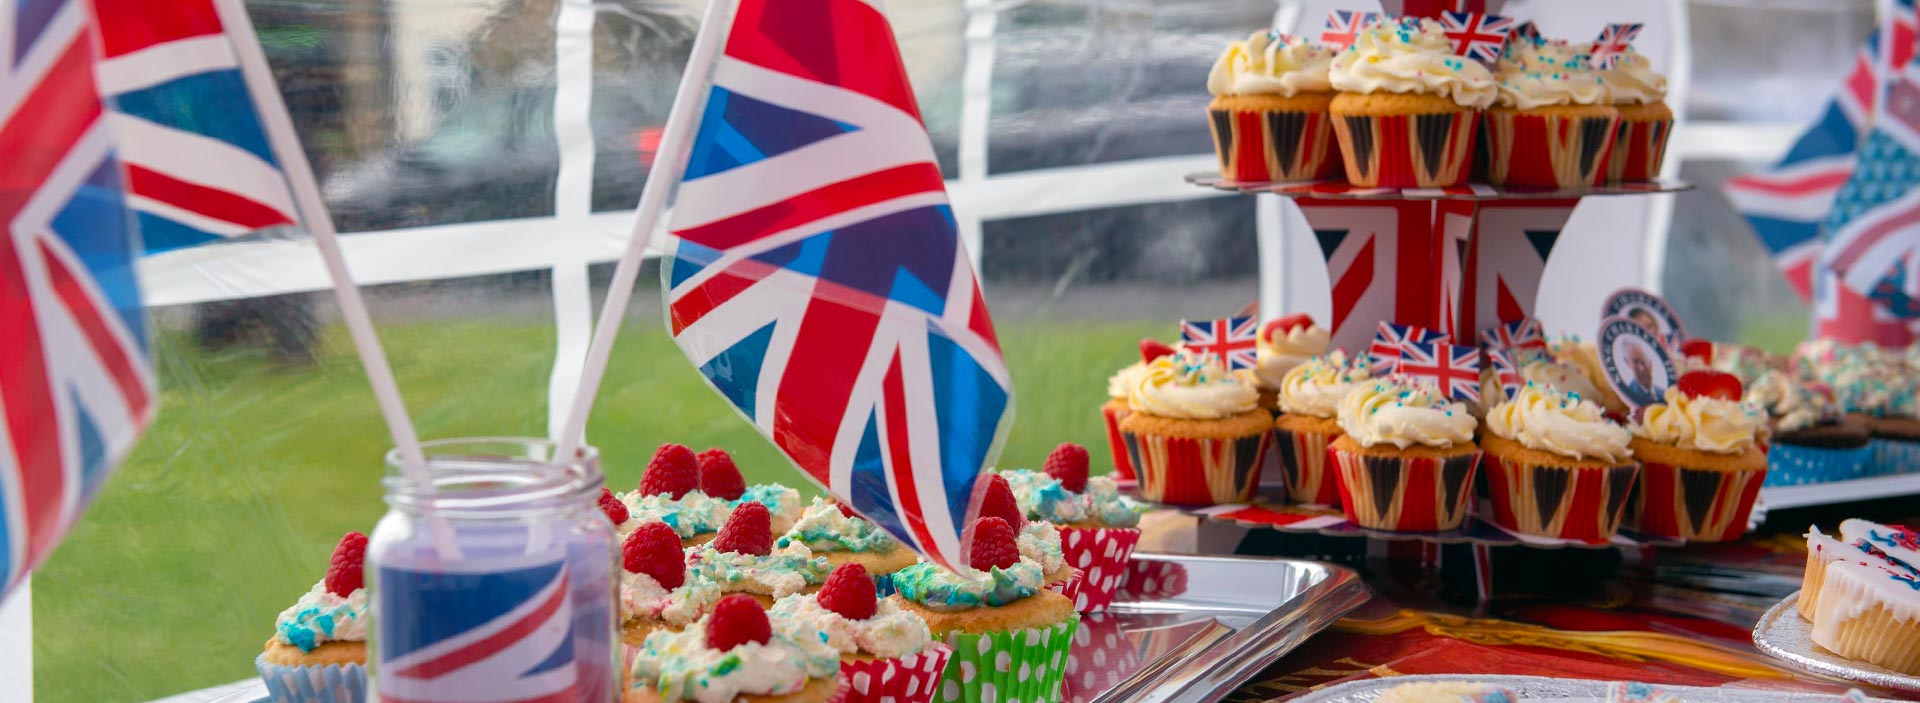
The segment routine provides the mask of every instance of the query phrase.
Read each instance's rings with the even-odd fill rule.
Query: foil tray
[[[1607,688],[1617,682],[1607,681],[1525,676],[1477,675],[1426,675],[1365,679],[1338,684],[1294,698],[1288,703],[1373,703],[1386,690],[1403,684],[1427,681],[1467,681],[1504,687],[1517,694],[1517,703],[1606,703]],[[1654,683],[1657,687],[1676,696],[1684,703],[1839,703],[1839,695],[1789,691],[1774,691],[1753,688],[1669,686]]]
[[[1756,649],[1800,671],[1910,694],[1920,693],[1920,676],[1906,675],[1867,663],[1842,657],[1814,644],[1811,637],[1812,624],[1801,617],[1797,607],[1799,592],[1795,591],[1770,609],[1757,621],[1752,636]]]
[[[1107,612],[1084,615],[1075,640],[1060,698],[1067,703],[1114,703],[1126,701],[1197,703],[1219,699],[1371,597],[1353,570],[1314,561],[1255,557],[1192,556],[1136,553],[1131,570]],[[257,682],[207,703],[260,703],[266,701],[264,687]]]

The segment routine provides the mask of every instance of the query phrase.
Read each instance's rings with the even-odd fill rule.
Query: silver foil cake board
[[[1751,636],[1757,649],[1797,670],[1854,683],[1865,684],[1908,694],[1920,694],[1920,676],[1907,675],[1867,663],[1842,657],[1819,646],[1812,641],[1812,624],[1801,617],[1797,607],[1799,595],[1798,590],[1768,610],[1757,622]]]
[[[1515,703],[1607,703],[1607,689],[1618,682],[1611,681],[1525,676],[1463,674],[1403,676],[1358,680],[1333,685],[1292,699],[1289,703],[1373,703],[1387,690],[1403,684],[1422,682],[1468,682],[1502,687],[1516,693]],[[1838,703],[1840,696],[1833,694],[1727,687],[1668,686],[1653,682],[1647,682],[1677,697],[1683,703]]]

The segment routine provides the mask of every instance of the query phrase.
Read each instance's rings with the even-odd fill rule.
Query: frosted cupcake
[[[1456,55],[1440,23],[1427,19],[1381,20],[1357,32],[1355,42],[1335,57],[1328,71],[1331,84],[1339,93],[1329,106],[1348,181],[1358,187],[1429,188],[1461,185],[1467,181],[1481,111],[1493,102],[1496,92],[1493,76],[1482,64]]]
[[[1278,402],[1282,412],[1274,422],[1275,443],[1290,499],[1301,504],[1334,505],[1339,502],[1340,490],[1337,471],[1328,465],[1328,446],[1343,433],[1336,419],[1340,402],[1351,390],[1374,381],[1373,366],[1365,354],[1348,359],[1344,351],[1336,350],[1327,355],[1314,357],[1289,371],[1281,382]]]
[[[1884,475],[1913,470],[1920,465],[1920,417],[1916,417],[1916,396],[1920,394],[1920,379],[1906,363],[1903,357],[1870,343],[1854,346],[1836,344],[1827,339],[1804,343],[1798,351],[1799,363],[1817,380],[1831,389],[1836,403],[1844,413],[1856,417],[1867,426],[1871,434],[1866,476]]]
[[[623,699],[624,703],[658,703],[670,701],[697,701],[701,703],[841,703],[847,700],[847,686],[839,679],[840,657],[817,641],[791,637],[773,628],[761,604],[738,593],[719,600],[711,612],[681,631],[656,631],[638,649],[628,672]]]
[[[1920,675],[1920,579],[1867,564],[1852,562],[1836,562],[1827,566],[1812,620],[1812,641],[1839,656],[1862,661],[1906,675]]]
[[[1861,522],[1876,529],[1885,527],[1855,519],[1842,524],[1842,539],[1823,534],[1816,526],[1811,526],[1806,536],[1808,555],[1797,606],[1801,619],[1811,620],[1818,607],[1827,568],[1836,563],[1860,563],[1920,582],[1920,571],[1906,561],[1897,558],[1878,548],[1884,544],[1898,545],[1902,541],[1920,548],[1920,541],[1915,540],[1912,532],[1897,527],[1879,534],[1889,539],[1883,542],[1859,536]],[[1910,550],[1909,558],[1920,564],[1920,551]],[[1894,530],[1903,530],[1906,538],[1901,541]],[[1850,526],[1854,536],[1848,536]]]
[[[1261,327],[1256,344],[1256,365],[1252,372],[1261,395],[1261,406],[1270,410],[1278,410],[1278,392],[1289,372],[1314,357],[1326,353],[1330,343],[1330,332],[1316,324],[1308,314],[1296,314],[1269,321]]]
[[[1127,365],[1108,378],[1108,399],[1101,410],[1116,475],[1123,480],[1134,481],[1137,476],[1131,454],[1134,450],[1132,438],[1121,431],[1121,423],[1132,411],[1127,399],[1130,391],[1147,364],[1161,357],[1175,353],[1174,348],[1149,338],[1140,340],[1139,347],[1141,360]]]
[[[1341,400],[1337,419],[1344,433],[1330,448],[1340,476],[1343,507],[1349,520],[1367,529],[1415,532],[1433,532],[1459,528],[1467,513],[1470,491],[1481,453],[1473,438],[1478,422],[1463,404],[1450,401],[1430,385],[1392,377],[1359,386]]]
[[[1745,532],[1749,516],[1766,473],[1766,456],[1759,444],[1767,431],[1766,411],[1741,401],[1744,389],[1733,375],[1709,370],[1695,370],[1682,375],[1677,384],[1666,391],[1665,401],[1644,407],[1640,423],[1634,424],[1630,448],[1643,467],[1635,514],[1639,530],[1651,535],[1709,542],[1736,539]]]
[[[1000,518],[986,517],[975,525],[969,566],[982,573],[963,576],[929,563],[920,563],[895,575],[898,594],[888,597],[904,610],[922,617],[935,638],[954,649],[935,700],[950,703],[991,700],[1056,701],[1074,632],[1080,619],[1068,598],[1043,588],[1041,565],[1019,555],[1014,529]]]
[[[993,474],[988,476],[978,513],[979,518],[994,517],[999,518],[1013,528],[1017,535],[1016,544],[1021,557],[1041,565],[1043,572],[1043,587],[1071,598],[1076,597],[1083,575],[1068,565],[1061,544],[1061,537],[1057,528],[1049,522],[1027,519],[1016,498],[1005,475]]]
[[[1863,420],[1842,416],[1824,387],[1810,387],[1783,371],[1768,369],[1747,385],[1742,399],[1764,409],[1768,414],[1771,439],[1767,450],[1768,472],[1764,485],[1800,485],[1864,477],[1871,456],[1869,445],[1872,434]]]
[[[1262,458],[1269,445],[1271,416],[1257,406],[1257,392],[1241,378],[1227,371],[1216,356],[1182,352],[1149,362],[1129,389],[1130,414],[1121,422],[1121,430],[1132,437],[1131,457],[1139,474],[1139,491],[1146,500],[1179,505],[1206,505],[1249,501],[1257,489]]]
[[[1335,51],[1310,41],[1271,31],[1253,32],[1245,41],[1231,43],[1211,69],[1206,86],[1215,97],[1207,109],[1223,178],[1244,182],[1321,180],[1336,177],[1340,164],[1335,152],[1327,110],[1335,95],[1327,74]]]
[[[1646,56],[1629,48],[1615,59],[1613,67],[1598,70],[1602,84],[1606,87],[1608,100],[1619,114],[1618,130],[1606,162],[1606,175],[1608,181],[1649,181],[1658,177],[1673,124],[1673,113],[1664,101],[1667,88],[1666,78],[1655,71]]]
[[[643,473],[638,489],[619,497],[628,510],[629,520],[621,525],[629,529],[648,522],[661,522],[673,528],[687,547],[710,540],[727,519],[733,508],[728,500],[712,496],[700,489],[700,473],[696,456],[689,448],[678,444],[666,444],[658,448]]]
[[[677,537],[670,528],[660,522],[643,524],[630,533],[622,544],[619,594],[622,640],[629,645],[640,646],[651,632],[660,629],[677,630],[683,628],[710,608],[721,596],[720,588],[711,581],[699,575],[690,576],[686,567],[686,556]]]
[[[858,563],[837,566],[818,593],[793,595],[780,599],[769,612],[775,630],[796,641],[819,642],[840,657],[842,678],[851,683],[847,703],[926,703],[937,692],[942,672],[953,650],[933,640],[925,620],[903,609],[896,600],[877,600],[875,585]]]
[[[766,508],[757,503],[746,503],[736,510],[712,542],[688,549],[688,571],[693,577],[713,581],[723,593],[745,593],[751,595],[764,606],[769,606],[778,598],[815,589],[823,582],[831,567],[825,557],[814,555],[804,543],[790,540],[776,549]]]
[[[1629,451],[1630,432],[1606,419],[1600,406],[1578,395],[1564,393],[1530,382],[1511,398],[1491,407],[1486,418],[1487,433],[1480,438],[1495,521],[1499,526],[1523,534],[1598,543],[1610,540],[1618,529],[1638,471]]]
[[[255,662],[273,703],[360,703],[366,700],[366,639],[369,622],[369,595],[364,586],[364,559],[368,538],[359,532],[348,532],[336,546],[324,578],[276,617],[274,634],[266,641],[264,651]]]
[[[815,497],[789,531],[776,540],[775,549],[785,549],[792,542],[803,543],[815,556],[825,558],[830,566],[837,567],[847,564],[860,564],[876,583],[880,596],[892,593],[892,574],[916,562],[919,557],[876,525],[852,513],[834,501]]]
[[[1066,563],[1081,572],[1083,583],[1074,595],[1076,610],[1083,613],[1105,610],[1128,571],[1133,551],[1140,538],[1138,506],[1122,496],[1109,477],[1088,477],[1087,450],[1073,443],[1063,443],[1049,454],[1042,473],[1022,469],[1003,473],[1021,510],[1030,521],[1057,527]]]
[[[1596,184],[1603,180],[1602,166],[1614,139],[1619,113],[1610,105],[1599,74],[1591,69],[1590,44],[1574,45],[1564,41],[1549,41],[1535,37],[1517,37],[1510,39],[1494,72],[1498,87],[1493,106],[1484,113],[1488,181],[1500,185],[1563,189]]]

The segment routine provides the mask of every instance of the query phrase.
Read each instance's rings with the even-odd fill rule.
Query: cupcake
[[[1800,485],[1858,478],[1863,476],[1871,455],[1869,447],[1871,433],[1863,419],[1841,415],[1827,394],[1802,384],[1784,371],[1769,369],[1747,384],[1743,399],[1767,411],[1771,439],[1767,451],[1768,471],[1764,485]]]
[[[816,639],[795,638],[773,627],[761,603],[737,593],[720,599],[709,613],[681,631],[657,631],[649,635],[634,655],[623,697],[624,703],[659,703],[669,701],[697,701],[701,703],[841,703],[847,700],[847,688],[839,678],[840,662],[834,652]]]
[[[1334,152],[1327,107],[1335,97],[1327,73],[1335,51],[1310,41],[1271,31],[1259,31],[1240,42],[1233,42],[1213,65],[1207,81],[1208,90],[1215,96],[1208,108],[1214,141],[1223,178],[1240,182],[1324,180],[1337,176],[1340,163]]]
[[[917,564],[895,575],[898,593],[888,598],[904,610],[922,617],[935,638],[953,649],[935,700],[946,702],[997,700],[1056,701],[1079,616],[1068,598],[1043,588],[1041,566],[1019,555],[1015,530],[1002,519],[988,516],[976,523],[968,557],[971,568],[984,573],[963,576],[929,563]]]
[[[1124,434],[1119,425],[1131,411],[1128,399],[1129,390],[1136,382],[1145,365],[1160,357],[1173,354],[1175,350],[1161,342],[1149,338],[1140,340],[1141,360],[1124,367],[1108,379],[1109,398],[1101,410],[1116,474],[1123,480],[1135,481],[1137,475],[1131,456],[1131,439]]]
[[[1274,421],[1275,444],[1285,476],[1288,494],[1293,502],[1332,506],[1339,502],[1340,491],[1337,471],[1328,465],[1328,446],[1343,433],[1336,419],[1340,402],[1351,390],[1373,381],[1374,373],[1369,356],[1362,354],[1349,359],[1344,351],[1336,350],[1327,355],[1314,357],[1289,371],[1280,384],[1278,403],[1282,412]]]
[[[709,541],[727,519],[733,508],[728,500],[712,496],[700,489],[700,473],[696,456],[689,448],[678,444],[666,444],[657,449],[644,472],[638,489],[620,497],[627,509],[630,518],[620,526],[630,529],[646,522],[662,522],[674,529],[687,547]]]
[[[790,595],[779,600],[770,611],[773,630],[795,641],[819,641],[839,656],[842,677],[849,685],[846,703],[927,703],[938,690],[941,675],[953,650],[933,640],[925,621],[906,610],[895,600],[877,600],[875,584],[858,562],[837,566],[818,593]]]
[[[830,566],[837,567],[847,564],[860,564],[875,582],[880,596],[892,593],[892,574],[916,562],[918,556],[873,523],[857,516],[833,501],[815,497],[791,529],[775,541],[775,549],[787,549],[790,543],[797,542],[809,549],[813,555],[825,558]]]
[[[1466,517],[1471,488],[1481,453],[1473,438],[1478,423],[1462,403],[1453,402],[1430,385],[1396,377],[1359,385],[1340,401],[1337,420],[1344,434],[1332,443],[1330,453],[1339,473],[1343,508],[1349,520],[1364,528],[1412,532],[1429,532],[1458,529]]]
[[[1318,326],[1308,314],[1296,314],[1269,321],[1262,326],[1256,342],[1256,366],[1252,370],[1256,387],[1260,392],[1260,406],[1270,410],[1278,410],[1278,392],[1289,372],[1314,357],[1327,352],[1330,342],[1330,331]]]
[[[358,532],[348,532],[336,546],[324,578],[276,618],[274,635],[266,641],[264,651],[255,662],[273,703],[361,703],[367,699],[366,642],[369,619],[369,595],[364,586],[364,560],[368,537]]]
[[[1330,82],[1339,93],[1329,106],[1348,181],[1356,187],[1429,188],[1462,185],[1468,178],[1480,113],[1495,99],[1496,89],[1491,73],[1478,62],[1456,56],[1440,23],[1429,19],[1378,20],[1357,32],[1354,43],[1335,57],[1329,69]]]
[[[1130,438],[1129,454],[1139,475],[1139,494],[1148,501],[1182,505],[1207,505],[1250,501],[1258,486],[1261,462],[1269,444],[1271,415],[1257,407],[1257,391],[1226,369],[1217,356],[1183,352],[1158,358],[1146,365],[1129,389],[1129,414],[1121,423],[1121,431]]]
[[[1824,534],[1815,526],[1811,526],[1806,536],[1808,554],[1803,579],[1803,585],[1798,597],[1797,608],[1801,617],[1810,621],[1817,611],[1827,568],[1836,563],[1855,563],[1920,580],[1920,571],[1908,562],[1900,560],[1877,548],[1876,542],[1858,535],[1862,523],[1876,527],[1884,527],[1856,519],[1843,522],[1841,539]],[[1848,537],[1849,527],[1854,528],[1856,535]],[[1890,531],[1882,534],[1891,538],[1895,533]],[[1911,545],[1912,531],[1906,531]]]
[[[1887,475],[1920,468],[1920,418],[1916,418],[1916,395],[1920,393],[1920,380],[1903,357],[1869,342],[1855,346],[1841,345],[1828,340],[1816,340],[1802,345],[1797,352],[1797,363],[1817,381],[1831,389],[1835,402],[1843,413],[1853,416],[1866,425],[1870,433],[1868,462],[1864,474],[1868,476]]]
[[[1522,534],[1597,543],[1609,541],[1617,531],[1639,468],[1627,450],[1631,433],[1605,418],[1601,407],[1577,394],[1563,392],[1530,382],[1511,398],[1490,408],[1485,421],[1487,433],[1480,439],[1496,525]]]
[[[1636,514],[1638,529],[1652,536],[1711,542],[1735,539],[1743,534],[1767,469],[1766,455],[1759,445],[1767,431],[1765,410],[1742,401],[1743,387],[1730,373],[1697,369],[1682,375],[1675,387],[1667,388],[1663,402],[1644,407],[1640,422],[1633,426],[1630,448],[1642,467]]]
[[[770,606],[776,598],[817,589],[831,569],[827,558],[814,555],[803,542],[789,541],[777,548],[771,531],[768,510],[760,504],[749,502],[737,509],[712,541],[689,549],[687,569],[691,577],[712,581],[724,594],[743,593],[751,595],[764,606]]]
[[[651,522],[640,526],[631,532],[622,543],[621,556],[622,569],[619,584],[619,606],[622,639],[627,645],[640,646],[651,632],[660,629],[677,630],[683,628],[701,615],[721,597],[721,591],[712,581],[700,576],[690,577],[686,564],[686,555],[676,534],[663,523]]]
[[[1906,675],[1920,675],[1920,578],[1856,562],[1837,561],[1826,567],[1812,619],[1811,641],[1840,656],[1862,661]]]
[[[800,517],[805,504],[797,490],[780,484],[759,484],[747,486],[736,464],[728,453],[718,448],[710,448],[696,455],[699,490],[708,496],[727,501],[728,513],[747,502],[758,502],[768,509],[774,534],[785,534]]]
[[[1629,48],[1616,56],[1611,67],[1598,70],[1599,78],[1606,89],[1607,99],[1618,113],[1618,126],[1612,147],[1606,158],[1606,180],[1612,182],[1653,180],[1658,177],[1673,124],[1673,113],[1664,101],[1667,86],[1665,78],[1654,71],[1647,57]]]
[[[1590,45],[1576,45],[1529,36],[1511,38],[1493,75],[1498,85],[1495,100],[1484,116],[1488,180],[1496,185],[1565,189],[1597,184],[1603,179],[1602,165],[1615,137],[1618,113],[1609,103],[1599,75],[1591,69]]]
[[[988,484],[982,498],[979,517],[998,517],[1016,531],[1016,545],[1022,557],[1042,566],[1044,587],[1072,598],[1077,594],[1083,576],[1067,563],[1061,544],[1061,537],[1056,527],[1045,521],[1026,519],[1006,477],[1001,474],[992,474],[987,477]]]
[[[1131,555],[1140,538],[1138,507],[1122,496],[1109,477],[1088,477],[1087,451],[1078,444],[1063,443],[1048,455],[1042,473],[1022,469],[1003,473],[1025,518],[1057,528],[1067,564],[1083,573],[1083,582],[1076,595],[1075,608],[1082,613],[1102,611],[1110,604],[1131,563]]]

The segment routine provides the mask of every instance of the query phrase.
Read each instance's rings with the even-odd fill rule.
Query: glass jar
[[[429,485],[419,485],[403,473],[397,453],[389,453],[384,486],[389,510],[376,526],[365,559],[373,616],[369,669],[381,700],[486,703],[533,700],[604,703],[613,699],[617,675],[615,534],[595,501],[604,481],[595,449],[584,447],[573,462],[555,462],[552,442],[527,438],[474,438],[425,442]]]

